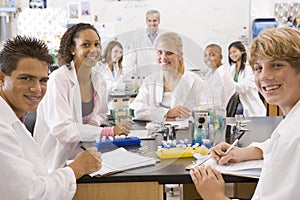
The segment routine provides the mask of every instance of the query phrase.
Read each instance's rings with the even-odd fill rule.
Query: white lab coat
[[[255,200],[280,200],[284,199],[293,200],[298,200],[300,196],[300,189],[299,191],[300,180],[300,126],[296,125],[300,122],[300,99],[288,114],[279,124],[272,134],[270,139],[269,139],[263,143],[254,143],[250,145],[258,147],[263,150],[264,164],[262,171],[255,193],[252,198]]]
[[[113,102],[111,97],[110,96],[114,90],[124,90],[125,85],[124,82],[124,78],[123,73],[119,68],[117,63],[114,67],[114,75],[112,72],[109,67],[107,63],[103,63],[99,62],[94,68],[96,70],[100,72],[106,83],[107,88],[108,102],[108,108],[111,109],[113,108]],[[107,114],[109,114],[109,109],[108,112]]]
[[[125,53],[124,54],[123,64],[124,68],[124,72],[127,76],[131,76],[132,75],[136,72],[135,69],[135,65],[137,68],[137,70],[140,75],[139,71],[143,71],[147,70],[149,65],[157,64],[156,57],[156,52],[154,48],[154,45],[157,39],[162,33],[162,32],[159,28],[158,33],[158,34],[153,43],[152,43],[147,34],[146,29],[141,29],[143,30],[138,30],[133,39],[131,42],[129,51]],[[141,72],[141,74],[146,74],[145,72]]]
[[[0,119],[0,161],[1,165],[0,174],[0,189],[1,199],[10,200],[30,199],[35,200],[71,200],[76,190],[76,180],[72,169],[68,167],[55,170],[50,174],[48,173],[46,163],[41,149],[31,136],[31,133],[27,130],[25,126],[17,117],[12,109],[8,105],[4,99],[0,96],[0,106],[1,110]]]
[[[160,106],[163,100],[164,85],[163,82],[163,73],[161,72],[159,73],[153,74],[145,79],[144,83],[141,86],[138,94],[131,106],[134,111],[135,119],[141,120],[154,121],[161,122],[169,109],[164,107]],[[188,108],[192,109],[202,104],[206,104],[208,99],[211,97],[206,82],[203,80],[196,74],[192,72],[186,71],[183,75],[181,79],[176,87],[173,92],[173,96],[175,96],[171,103],[170,108],[173,108],[180,105]]]
[[[248,65],[246,65],[244,71],[240,72],[238,78],[238,82],[234,82],[236,89],[236,90],[239,94],[239,98],[243,106],[243,114],[245,117],[266,116],[266,108],[259,96],[259,94],[256,86],[254,80],[254,74],[252,68]],[[234,77],[235,71],[235,65],[231,65],[233,66],[230,66],[230,72],[232,76],[233,77]]]
[[[102,127],[87,124],[83,124],[81,98],[79,85],[74,65],[72,62],[72,69],[70,70],[64,65],[50,74],[50,78],[47,85],[47,91],[37,110],[37,115],[36,124],[34,130],[34,137],[41,146],[46,157],[48,167],[50,171],[60,167],[64,166],[66,160],[72,158],[72,155],[77,155],[74,152],[80,141],[93,141],[101,136]],[[106,84],[101,74],[97,70],[92,70],[91,78],[95,90],[97,94],[94,104],[94,110],[90,120],[95,122],[100,125],[106,122],[107,114],[107,93]]]
[[[112,72],[109,67],[107,63],[103,63],[99,62],[97,66],[93,67],[95,68],[95,70],[99,71],[102,75],[105,81],[107,86],[107,91],[109,95],[117,86],[123,78],[123,73],[119,68],[117,63],[114,67],[114,75]]]
[[[226,116],[226,108],[229,101],[232,96],[236,91],[234,82],[229,72],[228,66],[224,65],[220,65],[213,73],[211,69],[210,69],[206,75],[205,78],[209,87],[209,89],[213,98],[213,102],[214,106],[222,108],[224,116]]]

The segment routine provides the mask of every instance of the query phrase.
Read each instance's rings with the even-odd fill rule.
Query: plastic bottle
[[[206,139],[206,131],[204,127],[195,127],[194,130],[194,142],[202,144],[202,140],[205,139]]]
[[[122,118],[127,119],[131,120],[130,110],[129,103],[129,98],[123,98],[122,101],[123,109],[124,113],[124,117]]]
[[[125,90],[125,94],[127,94],[131,95],[132,94],[134,89],[133,85],[133,81],[134,79],[130,80],[128,80],[124,81],[125,85],[124,92]]]
[[[242,31],[241,35],[240,40],[244,45],[248,45],[247,29],[247,28],[245,25],[242,30]]]

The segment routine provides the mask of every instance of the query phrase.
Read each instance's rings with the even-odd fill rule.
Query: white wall
[[[236,40],[240,37],[243,27],[248,26],[249,22],[250,9],[249,0],[232,0],[228,1],[218,0],[203,1],[195,0],[146,0],[142,1],[117,2],[105,1],[99,6],[95,6],[94,13],[99,15],[99,19],[104,23],[114,23],[114,32],[123,38],[125,49],[130,39],[130,35],[125,33],[136,29],[145,27],[145,12],[149,9],[158,9],[161,13],[161,28],[177,32],[183,35],[184,56],[187,61],[193,65],[192,68],[200,68],[204,66],[203,61],[203,48],[208,44],[213,42],[220,44],[223,48],[225,54],[229,43]]]
[[[247,37],[251,36],[251,23],[254,18],[261,18],[274,17],[274,3],[283,2],[292,2],[285,0],[278,1],[272,0],[226,0],[155,0],[123,0],[119,1],[115,0],[90,0],[92,16],[81,20],[89,20],[99,28],[102,38],[107,39],[116,35],[123,44],[126,51],[131,38],[132,34],[127,34],[128,32],[145,27],[145,12],[149,9],[158,9],[161,13],[161,28],[175,31],[182,34],[184,43],[184,53],[185,59],[192,63],[194,67],[199,68],[203,67],[203,48],[208,44],[213,42],[220,44],[223,48],[224,62],[227,62],[227,48],[230,43],[236,40],[241,36],[243,27],[247,26]],[[47,0],[48,7],[64,7],[67,11],[67,6],[69,2],[81,2],[77,0]],[[29,0],[18,0],[18,7],[29,7]],[[100,22],[94,23],[93,19],[96,14]]]
[[[94,24],[100,28],[101,35],[106,39],[113,36],[117,35],[122,42],[126,50],[131,39],[131,35],[126,33],[137,29],[145,27],[145,12],[149,9],[158,9],[161,13],[161,28],[179,32],[183,37],[184,53],[185,59],[194,65],[194,67],[199,68],[203,66],[203,48],[208,44],[212,42],[220,44],[223,48],[225,55],[229,43],[238,39],[242,32],[244,26],[248,27],[250,14],[250,0],[232,0],[228,1],[218,0],[203,1],[195,0],[154,0],[134,1],[98,0],[90,0],[92,16],[90,19],[92,23],[93,16],[97,15],[99,19],[99,23]],[[76,0],[47,0],[47,7],[64,7],[67,9],[68,2],[76,2]],[[19,7],[28,7],[28,0],[21,0],[17,3]]]

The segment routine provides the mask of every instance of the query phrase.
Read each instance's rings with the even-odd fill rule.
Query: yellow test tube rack
[[[202,155],[206,155],[209,153],[209,149],[203,145],[204,146],[192,147],[188,147],[164,148],[158,148],[156,152],[157,156],[161,159],[174,158],[178,158],[193,157],[193,153],[198,153]]]

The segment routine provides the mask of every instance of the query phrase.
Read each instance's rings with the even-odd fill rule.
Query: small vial
[[[125,139],[127,137],[124,135],[119,135],[119,139]]]
[[[212,143],[214,141],[215,135],[214,128],[212,124],[209,124],[209,129],[208,130],[209,136],[208,134],[208,139],[210,139]]]
[[[118,105],[118,100],[116,99],[114,99],[112,113],[111,112],[114,122],[117,123],[119,122],[118,110],[119,112]]]
[[[212,147],[211,142],[211,140],[209,139],[203,139],[203,145],[209,149]]]
[[[107,138],[111,141],[115,140],[114,139],[114,137],[110,136]]]

